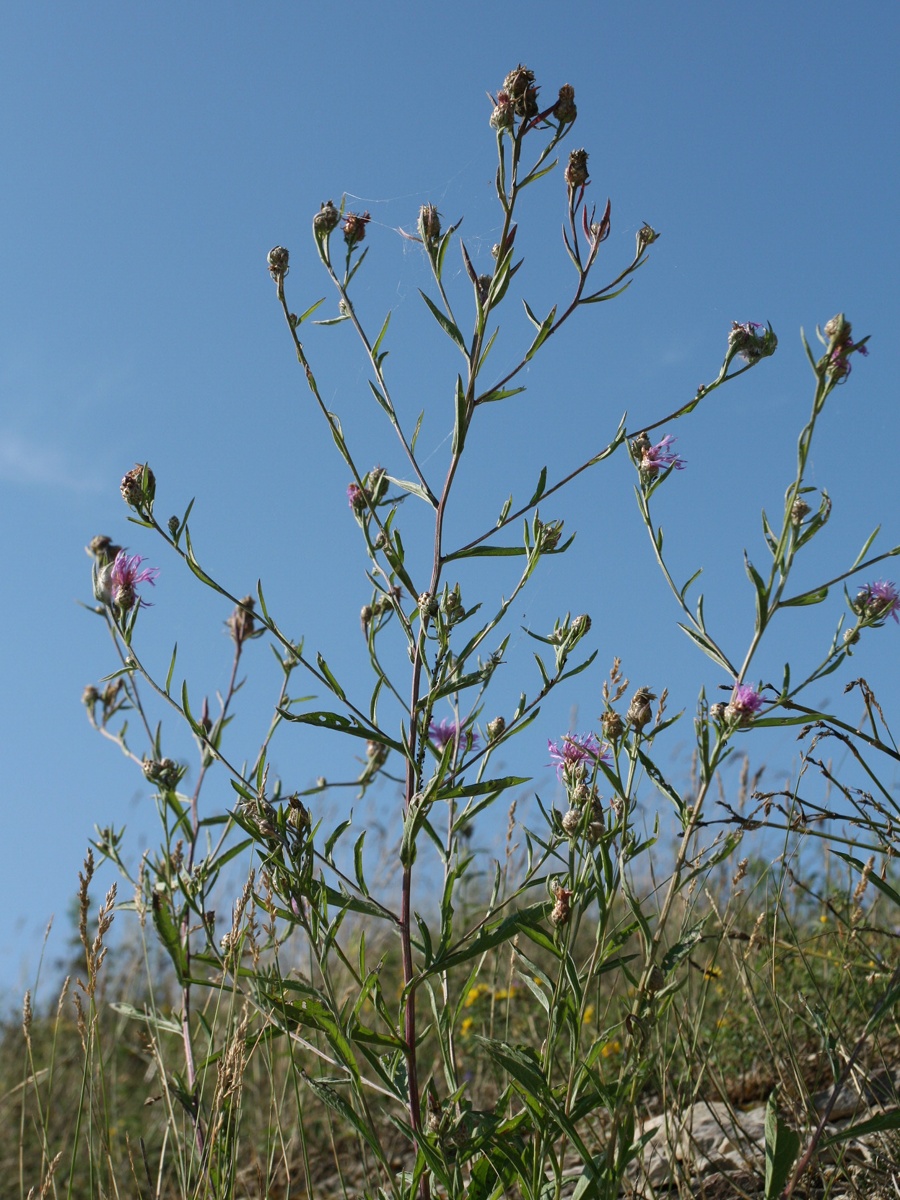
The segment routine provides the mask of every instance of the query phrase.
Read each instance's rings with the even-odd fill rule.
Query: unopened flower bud
[[[313,220],[314,234],[321,236],[326,236],[334,230],[340,221],[340,213],[330,199],[321,205]]]
[[[477,277],[475,286],[479,302],[482,306],[486,303],[490,290],[493,278],[491,275],[485,274]]]
[[[798,497],[793,503],[791,511],[791,524],[796,527],[799,527],[805,517],[810,511],[810,507],[803,499]]]
[[[570,84],[565,84],[559,90],[558,99],[553,109],[553,115],[560,123],[569,124],[575,121],[577,114],[577,110],[574,100],[574,89]]]
[[[611,742],[616,742],[622,735],[624,731],[624,723],[620,715],[616,712],[612,710],[606,710],[600,717],[601,726],[606,739]]]
[[[373,607],[367,603],[360,609],[360,621],[362,632],[368,637],[369,626],[373,616]]]
[[[824,328],[824,332],[829,339],[839,344],[843,344],[850,339],[852,332],[851,322],[847,321],[843,313],[838,313],[825,324]]]
[[[494,742],[500,738],[505,731],[506,727],[506,722],[504,716],[498,716],[488,722],[486,728],[489,741]]]
[[[727,705],[723,702],[718,702],[711,705],[709,709],[709,715],[712,720],[718,723],[724,722]]]
[[[844,631],[843,640],[845,645],[853,645],[859,642],[860,638],[859,631],[855,629],[848,629]]]
[[[545,524],[540,522],[538,524],[539,531],[538,542],[538,549],[543,553],[548,553],[554,551],[559,542],[563,528],[563,521],[553,521]]]
[[[123,547],[114,544],[107,535],[98,535],[92,539],[87,548],[88,553],[95,558],[99,567],[105,566],[113,562]]]
[[[113,596],[113,603],[120,613],[124,614],[130,611],[134,606],[137,599],[137,595],[134,586],[128,582],[123,582],[116,590]]]
[[[421,617],[425,619],[435,615],[438,610],[438,602],[433,593],[426,591],[419,595],[417,603]]]
[[[254,618],[253,609],[256,602],[252,596],[246,595],[240,602],[227,620],[226,624],[236,645],[239,646],[254,633]]]
[[[82,696],[82,703],[88,708],[93,709],[100,699],[99,691],[92,685],[88,685],[84,690]]]
[[[289,273],[289,251],[284,247],[279,245],[272,248],[267,255],[267,261],[270,274],[277,283]]]
[[[648,724],[652,716],[651,701],[657,698],[647,687],[642,687],[635,692],[626,714],[628,721],[636,731],[640,731]]]
[[[578,638],[579,639],[585,635],[590,631],[592,622],[589,614],[579,614],[573,621],[571,627],[571,632],[573,639]]]
[[[419,234],[427,247],[440,240],[441,232],[440,214],[434,205],[429,204],[421,206],[419,214],[418,223]]]
[[[180,526],[180,519],[174,515],[168,518],[167,527],[171,536],[175,538],[178,533]]]
[[[515,111],[513,103],[506,92],[502,91],[498,95],[496,105],[491,114],[490,123],[492,127],[498,131],[512,128],[515,120]]]
[[[586,186],[589,180],[587,165],[589,154],[582,148],[570,151],[569,161],[564,173],[564,177],[572,196],[577,189]]]
[[[288,798],[288,803],[289,807],[287,817],[287,824],[297,831],[301,831],[309,827],[311,823],[311,819],[309,811],[300,800],[295,793]]]
[[[155,494],[156,483],[154,474],[148,466],[139,463],[123,477],[120,486],[120,491],[127,504],[131,507],[137,509],[143,506],[151,507]]]
[[[165,790],[174,790],[181,776],[181,770],[175,762],[167,757],[160,760],[145,760],[142,764],[143,773],[148,781],[159,786]]]
[[[582,814],[578,809],[571,808],[563,816],[561,821],[562,827],[567,836],[572,837],[577,832],[580,825]]]
[[[649,225],[645,223],[638,231],[636,237],[636,257],[640,257],[646,247],[654,243],[660,235]]]
[[[388,481],[387,474],[384,468],[379,466],[372,469],[367,475],[365,479],[366,489],[373,505],[378,503],[384,496],[388,487]]]

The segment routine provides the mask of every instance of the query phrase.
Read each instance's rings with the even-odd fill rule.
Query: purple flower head
[[[567,734],[557,743],[547,740],[552,764],[556,766],[558,778],[562,779],[566,775],[572,775],[580,772],[584,774],[597,763],[609,761],[609,748],[599,742],[595,735],[590,733],[585,735]]]
[[[656,476],[661,469],[672,467],[677,470],[683,469],[686,462],[670,449],[676,438],[672,435],[666,435],[658,444],[645,447],[639,468],[645,475]]]
[[[432,720],[428,729],[429,739],[438,751],[442,752],[451,741],[456,748],[463,738],[466,743],[466,748],[474,749],[478,742],[478,734],[473,730],[464,730],[456,720],[446,718],[439,721]]]
[[[144,557],[140,555],[128,556],[124,550],[120,550],[112,563],[102,568],[96,578],[95,593],[105,604],[113,604],[123,611],[128,611],[136,604],[149,604],[136,595],[136,586],[143,583],[154,585],[160,569],[155,567],[141,568]]]
[[[883,620],[890,616],[899,624],[900,594],[893,582],[880,580],[863,586],[857,595],[854,607],[859,616]]]
[[[354,482],[348,485],[346,492],[348,498],[348,502],[351,508],[358,512],[364,509],[366,505],[365,494],[362,488]]]
[[[749,726],[762,707],[764,702],[762,697],[756,689],[750,685],[737,683],[734,687],[730,701],[725,710],[725,716],[727,720],[737,722],[739,726],[745,727]]]

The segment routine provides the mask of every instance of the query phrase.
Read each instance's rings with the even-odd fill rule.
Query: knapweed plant
[[[871,728],[863,730],[804,706],[804,691],[840,666],[860,638],[899,614],[895,585],[872,576],[871,537],[856,560],[815,588],[791,591],[794,561],[829,520],[830,500],[805,482],[809,451],[828,398],[866,349],[842,314],[825,324],[820,356],[806,346],[815,389],[781,512],[763,517],[766,565],[745,561],[757,615],[744,647],[723,646],[706,624],[703,603],[670,570],[652,508],[658,489],[677,485],[674,424],[777,350],[773,329],[748,320],[724,331],[719,373],[685,401],[608,429],[602,446],[556,481],[542,471],[529,498],[507,504],[458,543],[447,536],[461,460],[478,438],[485,406],[503,406],[513,421],[527,366],[550,340],[604,316],[601,304],[623,295],[659,235],[643,224],[630,262],[606,262],[613,206],[588,202],[588,151],[573,148],[560,169],[559,154],[577,119],[572,86],[548,103],[529,69],[518,65],[492,100],[500,231],[490,272],[478,274],[458,230],[429,203],[420,209],[415,236],[434,278],[422,301],[423,337],[446,338],[458,357],[459,373],[426,393],[448,397],[453,437],[439,470],[416,451],[423,415],[407,411],[391,386],[389,321],[367,329],[353,299],[373,237],[369,216],[326,201],[316,214],[295,300],[287,247],[271,249],[267,265],[302,379],[323,420],[323,440],[342,457],[365,597],[358,645],[372,677],[365,693],[341,685],[311,633],[298,640],[295,613],[273,613],[263,592],[213,578],[191,536],[190,514],[158,519],[162,488],[147,463],[130,469],[120,485],[141,553],[129,555],[106,536],[92,541],[94,598],[118,656],[118,668],[84,695],[91,723],[132,758],[155,793],[163,840],[131,870],[121,831],[102,830],[93,846],[129,880],[141,921],[153,927],[177,982],[171,1007],[149,1001],[131,1012],[155,1047],[179,1039],[180,1063],[160,1065],[166,1136],[132,1157],[136,1179],[173,1177],[183,1196],[244,1196],[240,1164],[256,1161],[255,1188],[311,1187],[316,1164],[298,1150],[310,1109],[331,1112],[363,1164],[366,1196],[554,1198],[567,1180],[577,1196],[613,1199],[637,1167],[645,1097],[664,1093],[662,1036],[715,921],[700,902],[705,879],[734,852],[746,829],[765,822],[802,832],[793,796],[760,798],[764,814],[733,811],[712,829],[717,773],[739,737],[760,726],[803,724],[820,739],[839,736],[856,756],[893,752],[870,695]],[[590,616],[563,613],[541,637],[515,706],[494,708],[491,683],[505,667],[511,607],[534,576],[572,546],[561,519],[544,516],[569,481],[618,454],[631,456],[638,507],[686,634],[714,663],[728,698],[712,704],[700,693],[695,716],[695,771],[689,790],[671,782],[665,680],[630,687],[618,658],[602,685],[594,729],[547,730],[540,717],[546,696],[592,664]],[[229,604],[232,667],[216,708],[200,703],[172,662],[156,672],[141,654],[141,626],[166,621],[165,572],[180,565]],[[311,726],[344,739],[348,765],[364,754],[359,789],[377,787],[396,820],[388,839],[395,870],[384,871],[349,818],[322,828],[323,781],[305,788],[269,769],[273,740],[302,740]],[[532,185],[557,189],[572,288],[545,314],[523,305],[534,330],[516,353],[500,361],[498,323],[528,273],[515,248],[521,193]],[[506,768],[526,742],[548,746],[566,807],[537,806],[541,819],[509,835],[519,845],[476,887],[471,827],[491,805],[508,810],[529,779]],[[367,395],[396,436],[392,462],[378,468],[326,403],[314,363],[320,338],[353,336],[368,374]],[[768,627],[789,610],[830,600],[843,584],[850,609],[819,661],[762,682],[753,670]],[[281,1046],[287,1066],[280,1099],[295,1097],[295,1120],[252,1154],[242,1147],[241,1080],[254,1059],[268,1061]],[[273,646],[282,674],[261,745],[231,745],[229,728],[252,641]],[[890,855],[898,806],[887,790],[851,795],[870,855]],[[656,790],[673,811],[680,835],[673,861],[662,863],[635,812],[638,796]],[[173,757],[157,709],[185,721],[199,748],[196,769]],[[313,251],[336,294],[337,317],[314,320],[321,303],[306,295]],[[471,581],[486,556],[504,571],[503,597],[456,582],[457,569]],[[788,1172],[801,1150],[780,1127],[779,1159],[766,1194],[793,1187]],[[254,862],[243,890],[222,896],[248,855]],[[448,283],[448,255],[466,272]],[[848,848],[848,867],[874,872]],[[820,1132],[812,1134],[803,1168],[813,1159]]]

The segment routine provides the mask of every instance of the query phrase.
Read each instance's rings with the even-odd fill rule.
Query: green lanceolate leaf
[[[305,713],[294,713],[279,707],[276,711],[285,720],[302,723],[333,730],[340,733],[356,736],[365,740],[372,740],[403,753],[404,749],[403,745],[375,728],[364,724],[355,717],[350,717],[327,711],[320,711]]]
[[[772,1092],[767,1103],[765,1117],[765,1200],[776,1200],[786,1183],[799,1151],[800,1145],[799,1135],[785,1124],[778,1112],[776,1092]]]
[[[458,328],[434,303],[420,288],[420,294],[437,321],[446,334],[454,341],[464,355],[468,358],[468,352],[462,334]]]

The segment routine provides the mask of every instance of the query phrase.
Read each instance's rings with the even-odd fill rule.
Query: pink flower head
[[[734,687],[731,699],[725,710],[725,715],[728,720],[735,721],[742,727],[749,726],[762,707],[764,702],[762,697],[756,689],[750,685],[737,683]]]
[[[640,469],[643,473],[655,477],[661,469],[672,467],[677,470],[683,469],[686,464],[684,460],[669,449],[676,439],[673,435],[666,435],[659,443],[646,447],[643,452]]]
[[[900,595],[895,585],[889,581],[882,580],[864,585],[858,593],[854,607],[859,616],[871,618],[876,618],[882,621],[890,615],[899,624]]]
[[[365,508],[366,504],[364,491],[354,481],[348,485],[346,492],[350,507],[356,511],[360,511]]]
[[[428,731],[429,738],[437,750],[441,753],[451,741],[458,747],[460,740],[464,738],[468,749],[472,749],[477,745],[478,737],[474,730],[467,731],[461,728],[460,724],[452,719],[446,718],[439,721],[431,720]]]
[[[585,735],[567,734],[557,743],[547,740],[552,764],[556,766],[558,778],[579,773],[586,774],[587,770],[599,762],[609,761],[609,748],[601,744],[594,734],[589,733]]]
[[[113,604],[123,611],[129,611],[136,604],[149,604],[136,595],[135,589],[138,584],[149,583],[154,586],[160,569],[153,567],[141,568],[144,557],[140,555],[128,556],[124,550],[120,550],[112,563],[102,568],[97,581],[97,594],[106,604]]]

